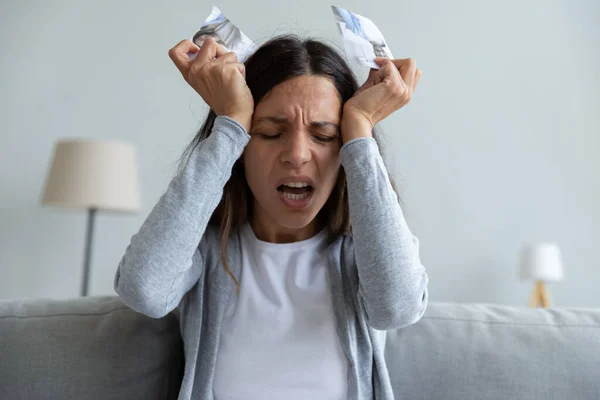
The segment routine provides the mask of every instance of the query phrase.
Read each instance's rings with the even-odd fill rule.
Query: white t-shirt
[[[348,363],[337,334],[327,267],[326,230],[304,241],[280,244],[266,242],[258,240],[249,224],[244,224],[241,232],[242,262],[239,295],[233,294],[222,324],[213,384],[215,400],[269,400],[344,399],[346,395]]]

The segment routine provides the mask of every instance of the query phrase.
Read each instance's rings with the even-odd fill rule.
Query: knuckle
[[[390,85],[390,89],[393,96],[398,97],[402,96],[402,95],[404,91],[401,83],[395,82],[391,82]]]
[[[203,75],[207,73],[207,64],[203,64],[193,63],[190,67],[190,74],[195,75]]]
[[[215,65],[213,69],[212,67],[213,75],[217,80],[217,77],[220,81],[221,80],[229,76],[231,72],[230,71],[229,66],[226,64],[218,64],[220,65]]]
[[[229,76],[233,74],[234,74],[237,69],[237,65],[233,63],[229,63],[224,65],[224,72]]]

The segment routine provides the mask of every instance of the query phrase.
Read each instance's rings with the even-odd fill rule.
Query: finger
[[[237,67],[240,72],[244,78],[245,80],[246,76],[246,71],[245,64],[241,63],[237,63]]]
[[[381,65],[387,61],[391,61],[396,67],[400,71],[400,75],[407,85],[408,87],[415,88],[414,81],[416,77],[416,61],[410,58],[404,59],[393,59],[389,60],[385,58],[376,58],[375,62]]]
[[[417,68],[416,71],[415,78],[413,84],[413,90],[414,92],[422,75],[422,71],[421,70]]]
[[[395,63],[393,62],[398,60],[393,60],[388,58],[382,57],[376,57],[374,60],[374,61],[381,69],[386,63],[390,62],[394,63],[395,66]]]
[[[212,61],[214,59],[224,55],[228,53],[226,49],[215,41],[215,39],[209,36],[203,43],[198,53],[197,60],[198,62],[205,63]]]
[[[399,66],[397,65],[399,71],[402,78],[406,84],[407,87],[412,91],[414,88],[414,81],[416,76],[416,72],[417,68],[415,59],[408,59],[402,60]],[[393,64],[396,65],[396,63]]]
[[[190,65],[193,62],[190,58],[189,54],[193,54],[198,53],[199,47],[189,40],[183,40],[168,51],[169,56],[179,70],[183,73],[188,70]]]
[[[393,82],[400,83],[402,80],[399,72],[395,65],[390,60],[386,60],[378,71],[377,70],[375,84],[382,82],[387,79],[391,80]]]
[[[225,63],[221,66],[222,70],[227,76],[231,76],[230,73],[234,73],[237,72],[241,74],[245,81],[246,73],[245,65],[242,63]]]
[[[415,60],[410,58],[404,59],[391,59],[380,57],[379,57],[375,59],[375,63],[381,64],[385,63],[387,61],[391,61],[398,69],[403,65],[408,63],[412,61],[414,61]]]
[[[229,52],[225,54],[216,58],[216,59],[211,62],[215,63],[238,63],[237,53],[233,52]]]

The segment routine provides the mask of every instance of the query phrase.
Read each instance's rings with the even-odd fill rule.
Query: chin
[[[288,211],[276,217],[274,216],[281,226],[291,230],[298,230],[303,229],[310,225],[316,219],[316,214],[311,213],[307,213],[303,215],[300,213],[294,213]]]
[[[314,223],[319,216],[323,205],[314,203],[321,203],[319,202],[314,202],[310,206],[302,210],[291,210],[284,206],[282,208],[280,204],[270,209],[274,211],[270,215],[282,227],[292,230],[299,230],[307,227]]]
[[[259,206],[269,219],[281,227],[291,231],[305,229],[314,223],[325,203],[320,196],[314,196],[311,200],[310,204],[302,208],[295,208],[287,206],[280,198],[264,197],[260,200],[254,200],[261,204],[265,205]]]

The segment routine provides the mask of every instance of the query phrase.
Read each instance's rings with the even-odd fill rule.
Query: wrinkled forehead
[[[340,97],[333,83],[326,77],[305,75],[281,83],[272,88],[261,100],[256,107],[254,115],[255,119],[275,116],[279,118],[285,118],[290,122],[296,121],[298,117],[310,121],[338,121],[341,113],[341,102]]]

